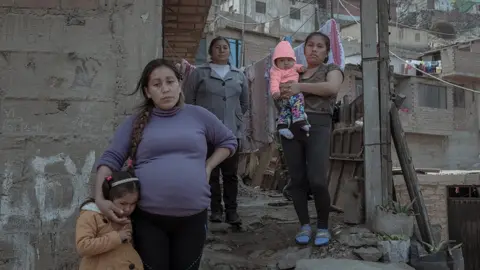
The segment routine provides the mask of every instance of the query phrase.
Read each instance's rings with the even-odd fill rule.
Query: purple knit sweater
[[[142,140],[138,148],[136,157],[135,172],[141,183],[141,198],[139,204],[141,210],[154,214],[172,216],[189,216],[207,209],[210,203],[210,187],[206,179],[206,168],[207,142],[211,143],[217,148],[229,148],[232,155],[236,151],[237,141],[232,132],[215,116],[207,110],[201,107],[192,105],[186,105],[183,107],[165,111],[154,109],[147,125],[144,130]],[[108,149],[104,152],[97,164],[97,168],[102,165],[107,166],[113,170],[120,170],[126,160],[131,144],[131,139],[134,117],[130,116],[116,131]]]

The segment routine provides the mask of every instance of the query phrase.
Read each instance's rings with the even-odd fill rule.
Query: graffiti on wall
[[[30,124],[21,117],[16,114],[15,109],[11,108],[12,109],[4,109],[4,118],[2,124],[2,132],[7,133],[43,133],[43,122],[38,122],[34,124]]]
[[[14,203],[9,195],[14,185],[14,172],[12,163],[7,163],[4,170],[2,186],[2,192],[4,196],[0,196],[0,205],[2,214],[0,216],[0,231],[5,231],[4,228],[12,217],[16,218],[22,217],[26,223],[30,219],[39,219],[43,222],[47,222],[55,220],[65,220],[75,213],[79,205],[89,194],[88,183],[95,160],[95,151],[90,151],[85,158],[83,166],[77,166],[68,155],[61,153],[57,155],[46,157],[34,157],[31,161],[31,165],[34,172],[33,182],[31,186],[34,190],[36,202],[32,202],[28,196],[28,192],[23,192],[21,196],[20,203]],[[12,245],[14,252],[15,264],[13,270],[35,269],[35,263],[39,255],[39,250],[34,247],[31,243],[30,234],[22,232],[14,232],[5,237],[5,240]],[[73,195],[71,198],[71,203],[67,206],[51,205],[47,205],[46,202],[50,195],[49,191],[62,188],[62,184],[55,181],[50,181],[46,172],[46,167],[52,165],[62,163],[71,180],[71,184]]]

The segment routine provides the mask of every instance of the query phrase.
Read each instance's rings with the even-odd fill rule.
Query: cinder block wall
[[[23,270],[75,269],[78,259],[74,249],[74,230],[79,204],[90,194],[94,163],[106,146],[115,127],[133,107],[135,100],[124,95],[132,91],[143,66],[154,57],[162,57],[162,35],[161,0],[0,0],[0,174],[0,269]]]
[[[424,175],[418,175],[420,188],[429,217],[430,223],[436,227],[441,227],[441,232],[435,231],[432,233],[441,235],[442,240],[448,239],[448,230],[447,191],[447,186],[464,185],[480,185],[480,174],[476,173],[468,174],[468,170],[460,173],[442,175],[438,174]],[[395,176],[394,181],[397,197],[401,202],[405,203],[410,201],[408,193],[403,176]]]

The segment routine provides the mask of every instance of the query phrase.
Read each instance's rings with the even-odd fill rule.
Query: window
[[[453,91],[453,103],[454,107],[459,108],[465,108],[465,90],[458,88],[454,88]]]
[[[231,53],[230,54],[229,60],[231,65],[236,67],[239,68],[241,67],[241,59],[242,47],[241,40],[231,39],[227,39],[229,40],[230,50]]]
[[[416,33],[415,36],[415,40],[416,42],[420,42],[421,38],[420,33]]]
[[[256,4],[255,7],[256,13],[265,14],[266,12],[266,4],[265,2],[257,1],[254,3]]]
[[[208,62],[207,49],[206,39],[204,38],[202,39],[201,39],[199,44],[195,58],[195,62],[197,65],[206,63]]]
[[[355,86],[356,90],[355,88],[356,95],[357,97],[363,94],[363,80],[360,78],[355,78]]]
[[[290,18],[296,20],[300,20],[301,18],[301,13],[300,9],[294,8],[290,8]]]
[[[446,87],[426,84],[419,84],[418,91],[418,105],[422,107],[426,107],[442,109],[447,109],[447,91]]]

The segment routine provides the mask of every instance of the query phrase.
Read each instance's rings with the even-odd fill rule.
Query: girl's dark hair
[[[152,72],[156,69],[160,67],[166,67],[172,70],[179,81],[181,81],[182,77],[181,74],[172,62],[162,59],[154,59],[148,63],[145,67],[137,84],[135,91],[130,95],[133,95],[141,91],[143,96],[144,100],[140,106],[138,106],[138,115],[134,122],[132,131],[131,140],[131,148],[129,154],[131,161],[130,169],[134,166],[136,160],[136,154],[143,135],[143,131],[149,120],[150,115],[152,111],[155,106],[152,100],[147,97],[146,91],[150,78]],[[185,101],[184,93],[180,90],[180,96],[178,102],[176,106],[183,106]]]
[[[218,41],[225,41],[229,47],[230,50],[230,44],[227,38],[220,36],[215,37],[211,42],[210,42],[208,50],[208,53],[211,57],[213,49],[213,48]]]
[[[117,172],[113,172],[112,175],[105,178],[102,184],[102,191],[103,195],[106,200],[114,200],[122,197],[128,194],[134,193],[140,191],[140,184],[138,179],[115,185],[114,184],[119,181],[131,178],[136,178],[131,172],[127,171],[119,171]],[[81,204],[80,209],[87,204],[95,201],[92,197]]]
[[[327,55],[325,59],[324,58],[324,63],[327,63],[329,59],[329,57],[328,55],[330,51],[330,38],[325,34],[321,32],[311,32],[306,38],[304,44],[304,49],[307,44],[307,43],[312,37],[317,36],[322,37],[324,40],[326,47],[327,51]]]

